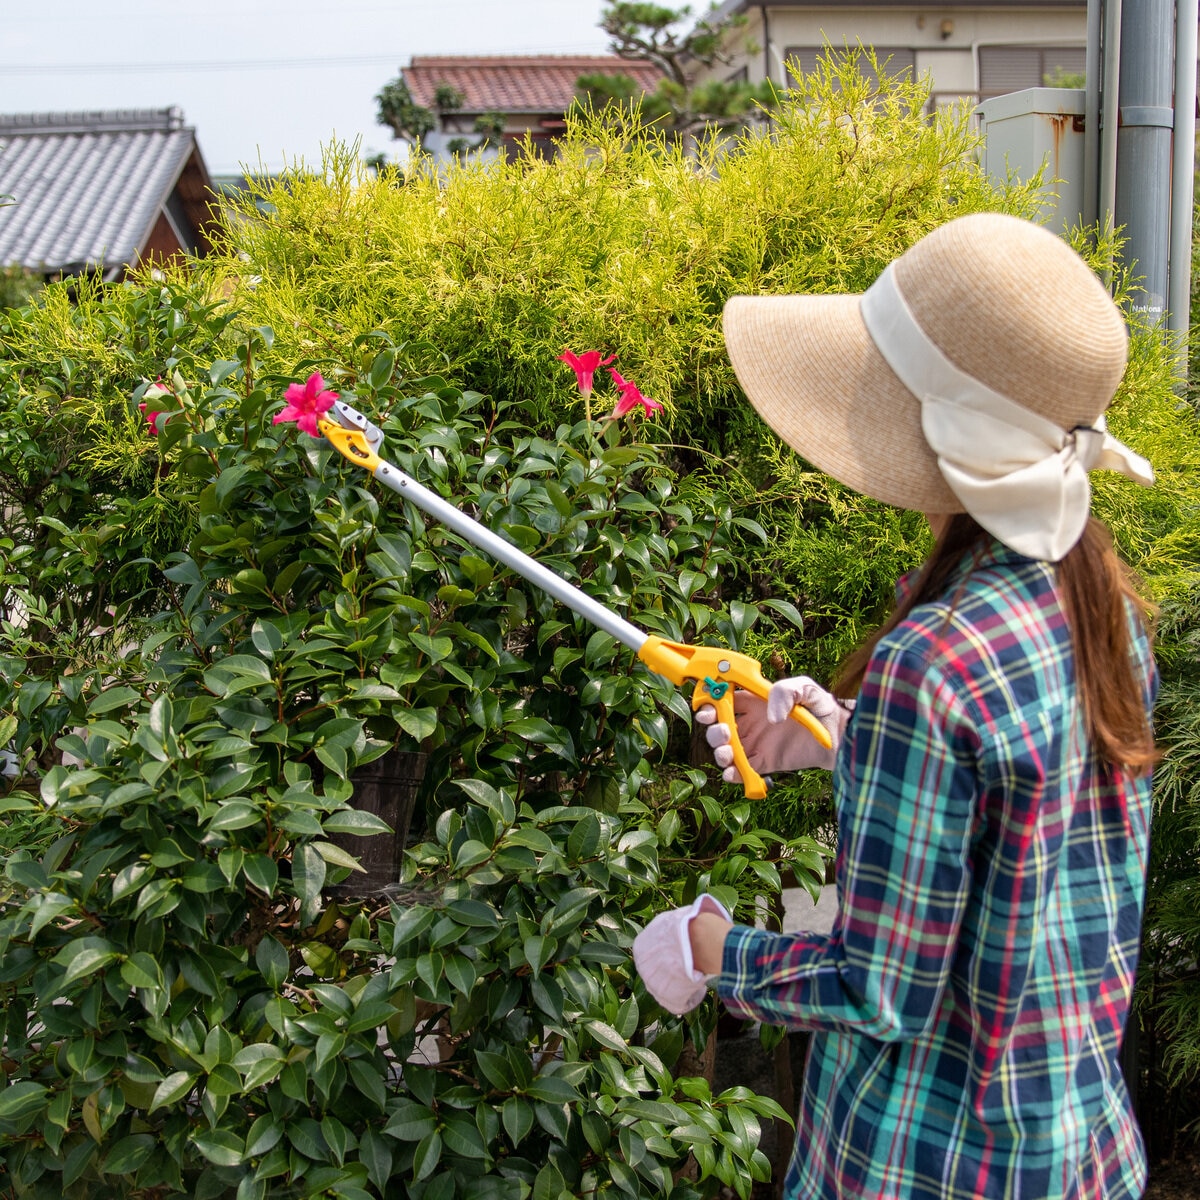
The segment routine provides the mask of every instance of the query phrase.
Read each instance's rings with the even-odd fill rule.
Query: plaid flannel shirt
[[[1071,638],[1055,590],[1053,568],[995,545],[978,565],[959,574],[940,601],[921,605],[878,643],[834,769],[839,812],[838,917],[831,934],[782,935],[735,925],[726,942],[717,990],[734,1014],[813,1033],[785,1194],[793,1198],[1076,1200],[1140,1196],[1145,1182],[1145,1153],[1118,1062],[1138,951],[1150,818],[1150,782],[1107,773],[1089,748],[1074,682]],[[1156,677],[1146,638],[1135,624],[1145,704],[1153,703]]]

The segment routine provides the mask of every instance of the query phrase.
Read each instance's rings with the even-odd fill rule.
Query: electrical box
[[[1041,169],[1044,200],[1040,216],[1049,227],[1063,233],[1082,220],[1085,90],[1042,87],[1005,94],[981,102],[976,109],[983,141],[983,165],[987,174],[1000,185],[1011,176],[1026,182]]]

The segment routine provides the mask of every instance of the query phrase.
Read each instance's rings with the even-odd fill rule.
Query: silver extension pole
[[[520,550],[516,546],[475,521],[460,510],[410,477],[389,462],[381,461],[373,474],[379,481],[458,534],[618,640],[636,651],[640,651],[649,634],[624,619]]]

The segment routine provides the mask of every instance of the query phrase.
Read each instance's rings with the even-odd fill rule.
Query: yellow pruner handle
[[[750,766],[738,735],[734,710],[734,691],[740,688],[766,700],[771,686],[763,676],[759,662],[746,655],[719,647],[695,647],[671,642],[650,635],[637,654],[652,670],[679,686],[688,678],[696,682],[692,697],[693,711],[708,703],[716,708],[718,721],[729,727],[734,764],[742,778],[745,795],[749,799],[762,799],[766,793],[766,783]],[[827,749],[832,747],[832,739],[823,725],[804,706],[796,705],[789,716],[806,727],[819,744]]]
[[[711,695],[706,685],[702,682],[695,685],[692,696],[693,711],[706,704],[714,705],[717,715],[717,721],[726,725],[730,733],[729,745],[733,754],[733,764],[739,772],[745,797],[750,800],[763,799],[767,793],[767,781],[750,766],[738,733],[734,708],[734,689],[731,685],[717,698]]]

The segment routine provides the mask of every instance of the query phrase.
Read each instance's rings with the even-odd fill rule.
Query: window
[[[1000,46],[980,46],[979,51],[979,83],[981,99],[1034,87],[1046,86],[1047,80],[1072,75],[1082,75],[1085,67],[1086,50],[1083,46],[1065,47],[1004,45]]]
[[[898,76],[907,72],[911,79],[915,73],[915,50],[907,47],[875,46],[874,51],[879,64],[889,76]],[[795,62],[805,74],[815,71],[818,58],[830,53],[829,47],[787,47],[784,53],[785,62]],[[859,55],[859,71],[874,84],[878,84],[878,79],[865,56]],[[835,48],[831,52],[840,58],[845,56],[846,51]]]

